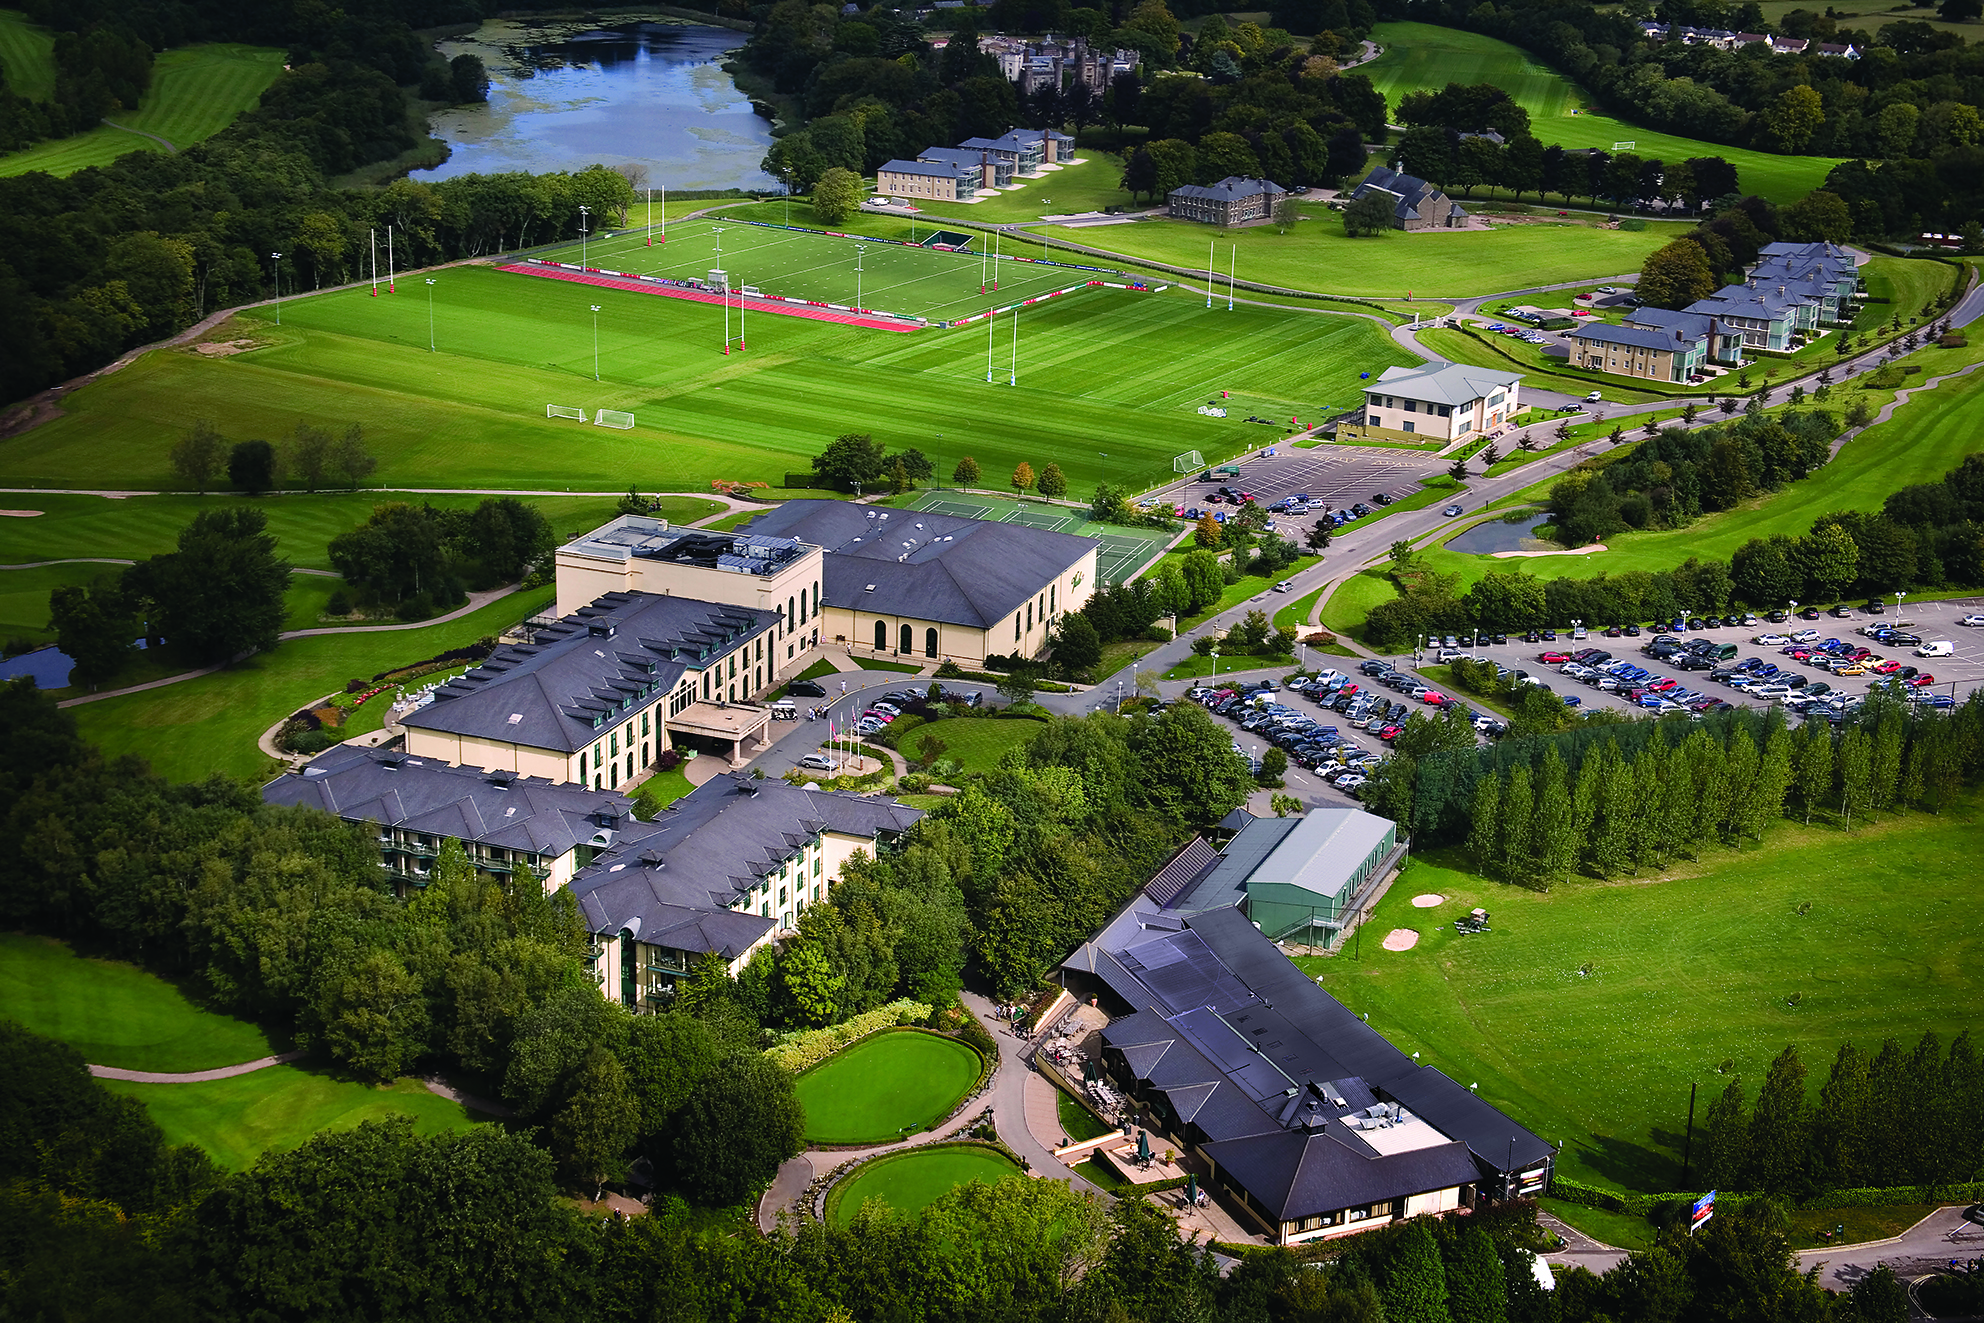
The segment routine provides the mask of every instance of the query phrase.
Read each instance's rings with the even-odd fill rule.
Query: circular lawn
[[[888,1142],[927,1126],[945,1116],[978,1080],[981,1058],[972,1047],[953,1039],[908,1028],[875,1034],[834,1055],[799,1078],[795,1088],[806,1115],[805,1137],[810,1143],[845,1144]]]
[[[1008,1176],[1022,1174],[1019,1166],[997,1150],[975,1145],[931,1145],[881,1157],[862,1166],[833,1189],[828,1198],[827,1215],[836,1225],[846,1225],[867,1200],[881,1198],[898,1216],[913,1216],[958,1186],[977,1180],[992,1184]]]

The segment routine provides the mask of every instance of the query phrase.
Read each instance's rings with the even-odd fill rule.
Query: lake
[[[451,145],[451,158],[435,170],[415,172],[415,178],[443,178],[470,173],[574,171],[593,163],[645,165],[650,186],[680,189],[777,189],[777,183],[758,168],[772,141],[769,122],[757,115],[720,63],[748,37],[730,29],[660,20],[623,19],[604,26],[576,20],[515,19],[489,21],[469,36],[441,41],[438,48],[448,59],[467,52],[482,57],[491,81],[488,105],[445,110],[432,116],[431,132]]]

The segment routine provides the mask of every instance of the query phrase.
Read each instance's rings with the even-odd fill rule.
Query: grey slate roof
[[[592,744],[603,726],[653,695],[670,692],[683,674],[777,627],[777,612],[648,593],[614,592],[537,632],[533,643],[502,646],[474,670],[435,691],[433,703],[406,716],[403,725],[570,753]]]
[[[1688,347],[1687,340],[1673,332],[1628,325],[1618,326],[1602,323],[1588,323],[1568,332],[1571,339],[1660,351],[1683,351]]]
[[[1420,207],[1422,203],[1445,195],[1436,186],[1420,178],[1408,175],[1385,166],[1377,166],[1351,194],[1352,201],[1375,191],[1385,192],[1398,198],[1393,213],[1400,220],[1421,219]],[[1455,203],[1454,215],[1465,216],[1466,212]]]
[[[1384,370],[1368,390],[1382,385],[1385,393],[1393,393],[1419,401],[1433,401],[1459,407],[1490,396],[1497,390],[1512,388],[1523,379],[1523,374],[1435,360],[1414,368],[1394,366]]]
[[[265,803],[315,807],[350,821],[365,821],[436,836],[457,838],[557,858],[581,843],[590,843],[608,823],[623,835],[641,832],[628,798],[611,792],[590,790],[582,785],[482,771],[389,751],[340,744],[318,756],[302,772],[283,775],[262,789]]]
[[[591,933],[613,934],[628,929],[641,941],[691,952],[714,952],[733,960],[772,930],[774,919],[729,909],[824,830],[873,839],[898,836],[922,817],[921,811],[890,801],[794,786],[782,780],[723,774],[677,800],[653,822],[617,842],[576,875],[570,885]]]
[[[754,532],[795,538],[824,547],[823,586],[827,605],[989,629],[1006,619],[1099,544],[1092,539],[1011,524],[917,511],[893,511],[833,500],[794,500],[761,514],[748,527]]]
[[[1229,176],[1210,186],[1185,185],[1173,190],[1169,196],[1218,201],[1233,201],[1262,194],[1279,196],[1287,191],[1273,181],[1245,177]]]
[[[1465,1144],[1457,1141],[1388,1155],[1360,1152],[1347,1140],[1357,1133],[1336,1125],[1315,1133],[1295,1131],[1207,1144],[1206,1155],[1256,1196],[1274,1221],[1296,1221],[1314,1214],[1405,1197],[1477,1182],[1481,1176]]]
[[[956,178],[960,168],[957,163],[902,160],[891,161],[880,167],[879,173],[892,173],[905,175],[950,178]]]
[[[1711,316],[1695,312],[1675,311],[1643,306],[1632,310],[1627,315],[1627,325],[1640,326],[1671,333],[1678,333],[1690,341],[1698,339],[1717,329],[1715,319]]]

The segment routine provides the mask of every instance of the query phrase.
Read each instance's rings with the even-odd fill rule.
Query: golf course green
[[[828,1196],[827,1218],[844,1226],[868,1199],[880,1199],[898,1216],[915,1215],[958,1186],[975,1181],[993,1183],[1022,1173],[1017,1164],[994,1148],[974,1144],[931,1145],[890,1155],[868,1162],[834,1188]]]
[[[979,1054],[966,1043],[910,1028],[878,1033],[842,1051],[800,1077],[796,1091],[807,1117],[805,1136],[809,1143],[848,1144],[887,1142],[927,1126],[946,1115],[978,1079],[981,1066]]]

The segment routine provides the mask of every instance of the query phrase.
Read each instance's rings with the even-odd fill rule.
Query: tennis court
[[[1097,272],[1031,262],[1002,255],[996,263],[974,246],[991,236],[973,236],[974,251],[954,251],[702,217],[669,225],[665,236],[657,229],[650,247],[646,231],[629,232],[537,254],[546,260],[580,263],[589,268],[680,281],[710,281],[712,271],[721,271],[733,291],[747,286],[769,298],[790,298],[946,322],[1099,278]]]
[[[1103,582],[1123,582],[1161,556],[1176,536],[1176,531],[1130,529],[1091,521],[1083,508],[1004,499],[954,491],[937,491],[920,495],[906,508],[956,517],[993,520],[1096,539],[1100,544],[1097,554],[1097,576]]]

